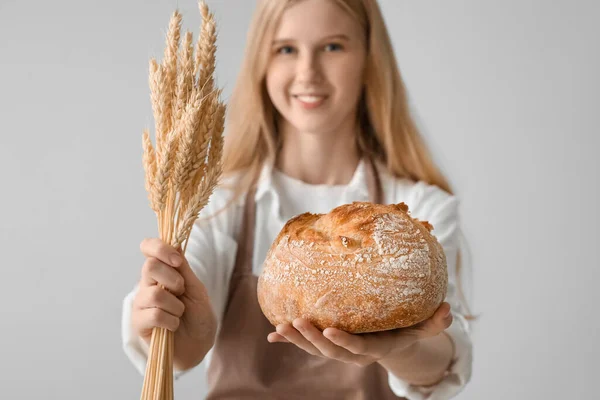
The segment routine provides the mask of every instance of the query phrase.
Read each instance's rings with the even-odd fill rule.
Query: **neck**
[[[285,174],[295,179],[311,184],[342,185],[349,183],[352,178],[360,160],[360,153],[356,144],[357,127],[351,126],[332,132],[302,132],[294,129],[290,126],[282,124],[280,132],[284,143],[278,154],[275,167]]]

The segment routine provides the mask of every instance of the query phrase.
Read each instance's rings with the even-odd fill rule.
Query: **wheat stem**
[[[187,31],[180,51],[181,14],[176,10],[171,16],[163,61],[159,64],[154,58],[149,61],[149,81],[151,102],[155,120],[155,147],[151,142],[148,130],[143,131],[143,163],[145,174],[145,184],[151,207],[156,213],[160,239],[178,249],[181,254],[185,254],[192,227],[200,212],[204,208],[218,183],[222,170],[221,164],[225,105],[218,100],[222,92],[214,88],[214,76],[216,45],[216,28],[213,16],[203,1],[199,5],[202,18],[201,33],[194,56],[193,35]],[[163,328],[154,328],[152,334],[142,393],[142,400],[173,400],[173,359],[175,348],[175,333]]]

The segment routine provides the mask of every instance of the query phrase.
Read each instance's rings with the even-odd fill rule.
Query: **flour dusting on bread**
[[[356,333],[377,331],[409,326],[428,318],[444,299],[447,285],[446,261],[443,250],[431,232],[431,225],[411,217],[407,206],[403,203],[392,205],[379,205],[362,202],[356,202],[335,208],[328,214],[302,214],[288,221],[268,252],[259,281],[258,296],[264,314],[274,325],[301,317],[307,318],[320,329],[330,326]]]

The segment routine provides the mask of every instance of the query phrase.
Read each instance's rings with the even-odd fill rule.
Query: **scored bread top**
[[[320,329],[331,326],[354,333],[384,330],[412,325],[430,317],[445,297],[447,284],[446,260],[442,247],[431,233],[433,227],[427,222],[412,218],[406,204],[379,205],[366,202],[356,202],[337,207],[327,214],[302,213],[288,221],[269,250],[259,282],[259,301],[266,316],[274,325],[301,317],[307,318]]]

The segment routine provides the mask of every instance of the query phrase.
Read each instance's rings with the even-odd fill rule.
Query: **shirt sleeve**
[[[185,254],[188,263],[199,279],[206,287],[209,298],[218,322],[217,333],[220,327],[227,300],[229,282],[234,265],[238,242],[234,239],[236,222],[239,206],[234,204],[224,211],[219,213],[218,204],[224,205],[224,201],[220,201],[219,194],[216,190],[214,194],[216,198],[203,209],[190,234]],[[131,318],[133,302],[138,289],[138,284],[123,300],[122,319],[122,343],[125,354],[139,372],[144,376],[146,367],[149,347],[140,337],[134,334],[131,324]],[[176,379],[186,372],[184,371],[175,371],[174,375]]]
[[[445,331],[454,342],[455,354],[447,375],[444,379],[434,386],[424,387],[413,385],[397,377],[391,373],[388,374],[390,387],[397,396],[404,397],[410,400],[443,400],[453,398],[463,389],[470,379],[472,366],[472,343],[470,335],[470,327],[468,321],[465,317],[467,310],[458,293],[456,268],[458,251],[464,252],[463,239],[459,222],[459,200],[436,186],[420,182],[415,185],[415,191],[412,196],[405,197],[398,200],[407,202],[412,216],[416,218],[430,222],[434,228],[432,232],[436,237],[442,246],[447,259],[448,275],[448,287],[446,301],[451,305],[453,316],[453,321],[450,327]],[[461,265],[462,269],[469,268],[469,265]]]

